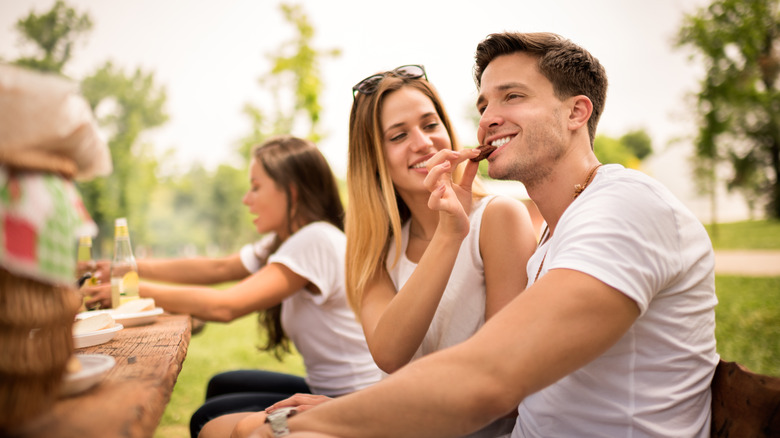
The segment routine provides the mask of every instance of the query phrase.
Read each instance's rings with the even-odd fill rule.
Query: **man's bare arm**
[[[553,383],[599,356],[621,338],[640,314],[636,304],[623,294],[590,276],[576,271],[557,269],[549,272],[485,324],[472,338],[457,346],[432,354],[410,364],[374,386],[348,396],[338,398],[291,418],[289,422],[292,431],[315,431],[341,437],[439,437],[458,436],[478,429],[511,411],[527,396]]]

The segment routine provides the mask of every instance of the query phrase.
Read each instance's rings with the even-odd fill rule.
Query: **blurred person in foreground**
[[[310,393],[331,396],[340,396],[371,385],[381,378],[381,372],[373,362],[361,328],[348,304],[344,283],[345,236],[342,230],[344,213],[335,178],[323,155],[311,141],[289,136],[280,136],[269,139],[253,150],[250,166],[250,187],[242,201],[256,217],[253,222],[258,232],[266,235],[256,243],[246,245],[239,253],[220,259],[203,258],[137,261],[141,278],[181,284],[177,285],[142,282],[139,291],[140,296],[154,298],[156,304],[171,312],[189,314],[207,321],[227,322],[257,311],[269,335],[265,349],[279,355],[289,351],[289,340],[301,355],[306,369],[306,377],[260,370],[237,370],[217,374],[208,383],[205,404],[195,412],[190,422],[191,437],[197,437],[202,426],[211,419],[223,414],[263,409],[296,393]],[[238,281],[223,290],[203,286]]]
[[[698,219],[660,183],[641,173],[615,164],[600,165],[592,149],[598,119],[603,112],[607,87],[606,71],[590,53],[559,35],[547,33],[501,33],[488,36],[477,47],[475,77],[479,92],[479,143],[500,146],[489,158],[490,177],[522,181],[549,226],[528,266],[529,287],[463,343],[417,360],[370,388],[320,404],[290,418],[283,410],[255,414],[240,423],[234,436],[284,437],[288,428],[294,437],[451,437],[479,429],[519,405],[513,437],[708,437],[710,433],[710,385],[718,360],[714,330],[714,255],[709,237]],[[449,173],[452,164],[445,150],[428,162],[432,205],[465,221],[460,203],[454,202]]]

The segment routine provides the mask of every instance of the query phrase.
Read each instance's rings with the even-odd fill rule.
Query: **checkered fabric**
[[[71,181],[54,174],[30,171],[12,171],[0,165],[0,266],[17,275],[56,285],[75,285],[76,252],[78,236],[87,234],[95,236],[97,228],[85,208],[77,189]]]

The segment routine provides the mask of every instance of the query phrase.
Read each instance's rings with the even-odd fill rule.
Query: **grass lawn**
[[[717,349],[723,360],[739,362],[752,371],[780,377],[780,277],[763,277],[753,278],[734,276],[716,276],[716,291],[719,301],[716,311],[716,337],[718,345]]]
[[[192,336],[187,355],[177,381],[170,401],[155,433],[155,438],[189,438],[189,421],[192,414],[204,401],[206,385],[210,377],[219,372],[240,369],[262,369],[304,375],[304,369],[301,357],[297,353],[286,356],[282,362],[277,361],[273,355],[259,351],[256,347],[261,343],[256,314],[251,314],[227,324],[217,323],[208,323],[202,332]]]
[[[763,220],[759,221],[745,221],[712,225],[705,225],[713,244],[713,246],[716,250],[720,249],[724,250],[733,249],[773,249],[780,250],[780,221],[776,220]]]

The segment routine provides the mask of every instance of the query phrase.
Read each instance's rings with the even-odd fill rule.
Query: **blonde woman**
[[[349,200],[346,223],[347,244],[346,259],[346,284],[348,297],[362,324],[372,354],[379,367],[390,374],[416,357],[451,346],[468,338],[488,319],[522,291],[527,281],[525,265],[537,244],[528,211],[520,202],[506,197],[488,196],[477,182],[471,188],[478,165],[471,163],[467,177],[459,167],[453,173],[453,186],[470,217],[469,229],[457,235],[438,225],[450,215],[428,208],[432,195],[425,183],[428,161],[440,150],[452,151],[453,166],[477,155],[473,150],[461,151],[443,104],[421,66],[411,65],[368,77],[354,87],[354,99],[350,120],[349,151],[347,178]]]

